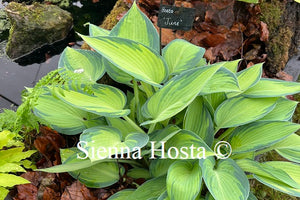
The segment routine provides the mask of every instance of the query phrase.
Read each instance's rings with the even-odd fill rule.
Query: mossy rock
[[[114,7],[110,13],[105,19],[101,25],[102,28],[110,30],[118,23],[118,18],[117,18],[120,14],[129,10],[128,6],[124,3],[124,0],[118,0],[115,5]]]
[[[8,37],[10,27],[10,23],[4,10],[2,9],[0,9],[0,41],[7,39]]]
[[[272,77],[276,75],[279,71],[283,70],[286,64],[291,57],[295,54],[296,50],[299,45],[299,41],[300,33],[297,29],[299,25],[299,17],[297,17],[300,13],[300,4],[295,2],[274,0],[262,0],[260,4],[261,10],[261,20],[267,24],[270,32],[269,42],[266,43],[266,51],[268,56],[267,61],[265,65],[267,74]]]
[[[12,2],[8,4],[5,10],[10,20],[12,26],[10,30],[9,38],[6,50],[7,55],[11,58],[14,59],[18,58],[31,52],[36,49],[41,47],[45,45],[49,45],[66,38],[73,25],[73,21],[72,17],[70,13],[54,5],[49,5],[37,3],[27,6],[28,5]]]

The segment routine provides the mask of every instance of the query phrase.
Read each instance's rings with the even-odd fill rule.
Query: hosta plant
[[[24,148],[24,143],[21,142],[18,137],[20,137],[19,135],[6,130],[0,132],[0,200],[4,200],[8,193],[10,188],[16,185],[30,183],[29,181],[12,173],[21,172],[27,172],[23,167],[28,168],[35,168],[31,161],[25,159],[37,151],[33,150],[23,151],[25,147]]]
[[[247,69],[237,72],[239,60],[208,65],[203,58],[205,50],[179,38],[171,42],[159,53],[159,36],[151,21],[142,13],[135,3],[129,11],[110,32],[90,24],[90,36],[79,35],[91,46],[94,51],[79,50],[66,48],[62,55],[58,66],[62,81],[57,85],[53,84],[45,86],[34,107],[34,113],[41,121],[63,134],[72,135],[81,134],[77,147],[65,149],[61,149],[62,164],[40,171],[53,172],[67,172],[89,187],[96,188],[109,186],[128,177],[145,179],[148,181],[134,189],[125,189],[113,195],[108,199],[153,199],[190,200],[199,199],[238,200],[257,199],[250,191],[249,180],[255,179],[274,189],[300,198],[300,137],[295,133],[300,127],[290,121],[297,102],[289,100],[284,96],[300,92],[300,84],[298,83],[262,78],[262,64],[257,64]],[[255,157],[273,149],[289,161],[258,162]],[[113,79],[123,85],[122,89],[96,82],[106,73]],[[124,164],[131,166],[125,171]],[[76,75],[76,79],[69,78]]]

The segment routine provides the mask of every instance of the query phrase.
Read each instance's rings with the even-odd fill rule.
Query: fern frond
[[[36,105],[38,99],[42,94],[46,92],[50,92],[55,97],[55,93],[60,90],[63,92],[63,90],[73,90],[91,94],[93,93],[92,86],[95,83],[90,80],[83,74],[77,73],[67,70],[63,68],[59,68],[50,72],[39,80],[33,88],[26,88],[22,93],[22,104],[18,108],[16,112],[10,110],[6,110],[0,114],[0,130],[4,129],[9,130],[13,132],[28,132],[32,130],[39,130],[39,123],[40,119],[35,116],[32,111]]]
[[[60,68],[50,72],[39,80],[36,85],[32,88],[26,88],[22,93],[22,104],[18,108],[16,112],[7,110],[0,114],[0,130],[5,129],[9,130],[13,132],[28,132],[34,129],[38,131],[39,127],[39,120],[32,112],[32,111],[36,105],[39,96],[46,92],[46,87],[48,92],[50,91],[55,97],[55,88],[67,90],[71,89],[77,91],[79,90],[87,93],[92,94],[92,86],[94,83],[89,80],[82,74],[80,74]]]

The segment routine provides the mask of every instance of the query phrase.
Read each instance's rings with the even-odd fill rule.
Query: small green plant
[[[7,195],[9,191],[8,189],[16,185],[30,183],[29,181],[19,176],[12,174],[18,172],[27,172],[22,166],[26,168],[35,168],[31,161],[25,159],[37,151],[34,150],[24,151],[24,144],[17,138],[21,137],[19,135],[6,130],[5,130],[0,133],[0,200],[4,200]]]
[[[238,200],[257,199],[250,191],[249,179],[255,179],[272,188],[300,198],[300,181],[299,176],[300,164],[300,137],[294,133],[300,126],[289,121],[298,103],[287,99],[283,96],[300,92],[300,84],[296,83],[262,78],[262,64],[257,64],[247,69],[237,72],[239,60],[208,65],[203,58],[205,50],[183,40],[174,40],[164,48],[160,56],[159,51],[159,36],[151,22],[138,8],[135,3],[130,10],[110,32],[90,24],[90,36],[80,35],[95,51],[78,50],[66,48],[60,59],[59,68],[81,75],[85,81],[66,81],[59,85],[46,85],[34,105],[34,113],[40,120],[63,134],[71,135],[80,134],[80,140],[76,148],[61,149],[62,165],[40,170],[53,173],[68,172],[87,186],[93,188],[106,187],[118,182],[125,173],[130,177],[148,180],[136,189],[127,189],[119,192],[108,199],[153,199],[190,200],[199,199]],[[271,150],[275,150],[291,162],[275,161],[259,163],[255,157]],[[116,81],[125,85],[123,89],[126,93],[115,87],[96,83],[106,73]],[[123,166],[123,162],[132,166],[127,172]]]
[[[241,1],[249,3],[259,3],[259,0],[239,0],[237,1]]]

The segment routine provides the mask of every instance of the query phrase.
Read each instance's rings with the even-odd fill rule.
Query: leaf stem
[[[134,79],[133,78],[133,83],[134,89],[133,87],[134,91],[134,95],[136,107],[137,117],[138,121],[139,121],[143,120],[141,118],[141,114],[140,109],[141,111],[140,107],[139,96],[139,90],[137,81]]]
[[[145,133],[140,127],[127,116],[123,116],[124,119],[133,127],[138,131],[144,133]]]
[[[153,132],[154,128],[155,130],[156,123],[152,123],[154,124],[151,124],[149,130],[148,129],[148,134],[152,132]]]
[[[139,90],[137,82],[134,78],[133,80],[134,92],[135,101],[137,109],[139,108]]]
[[[147,98],[149,98],[153,95],[154,91],[154,90],[153,86],[148,84],[141,81],[141,83],[140,81],[142,88],[143,86],[143,89],[147,96]]]

